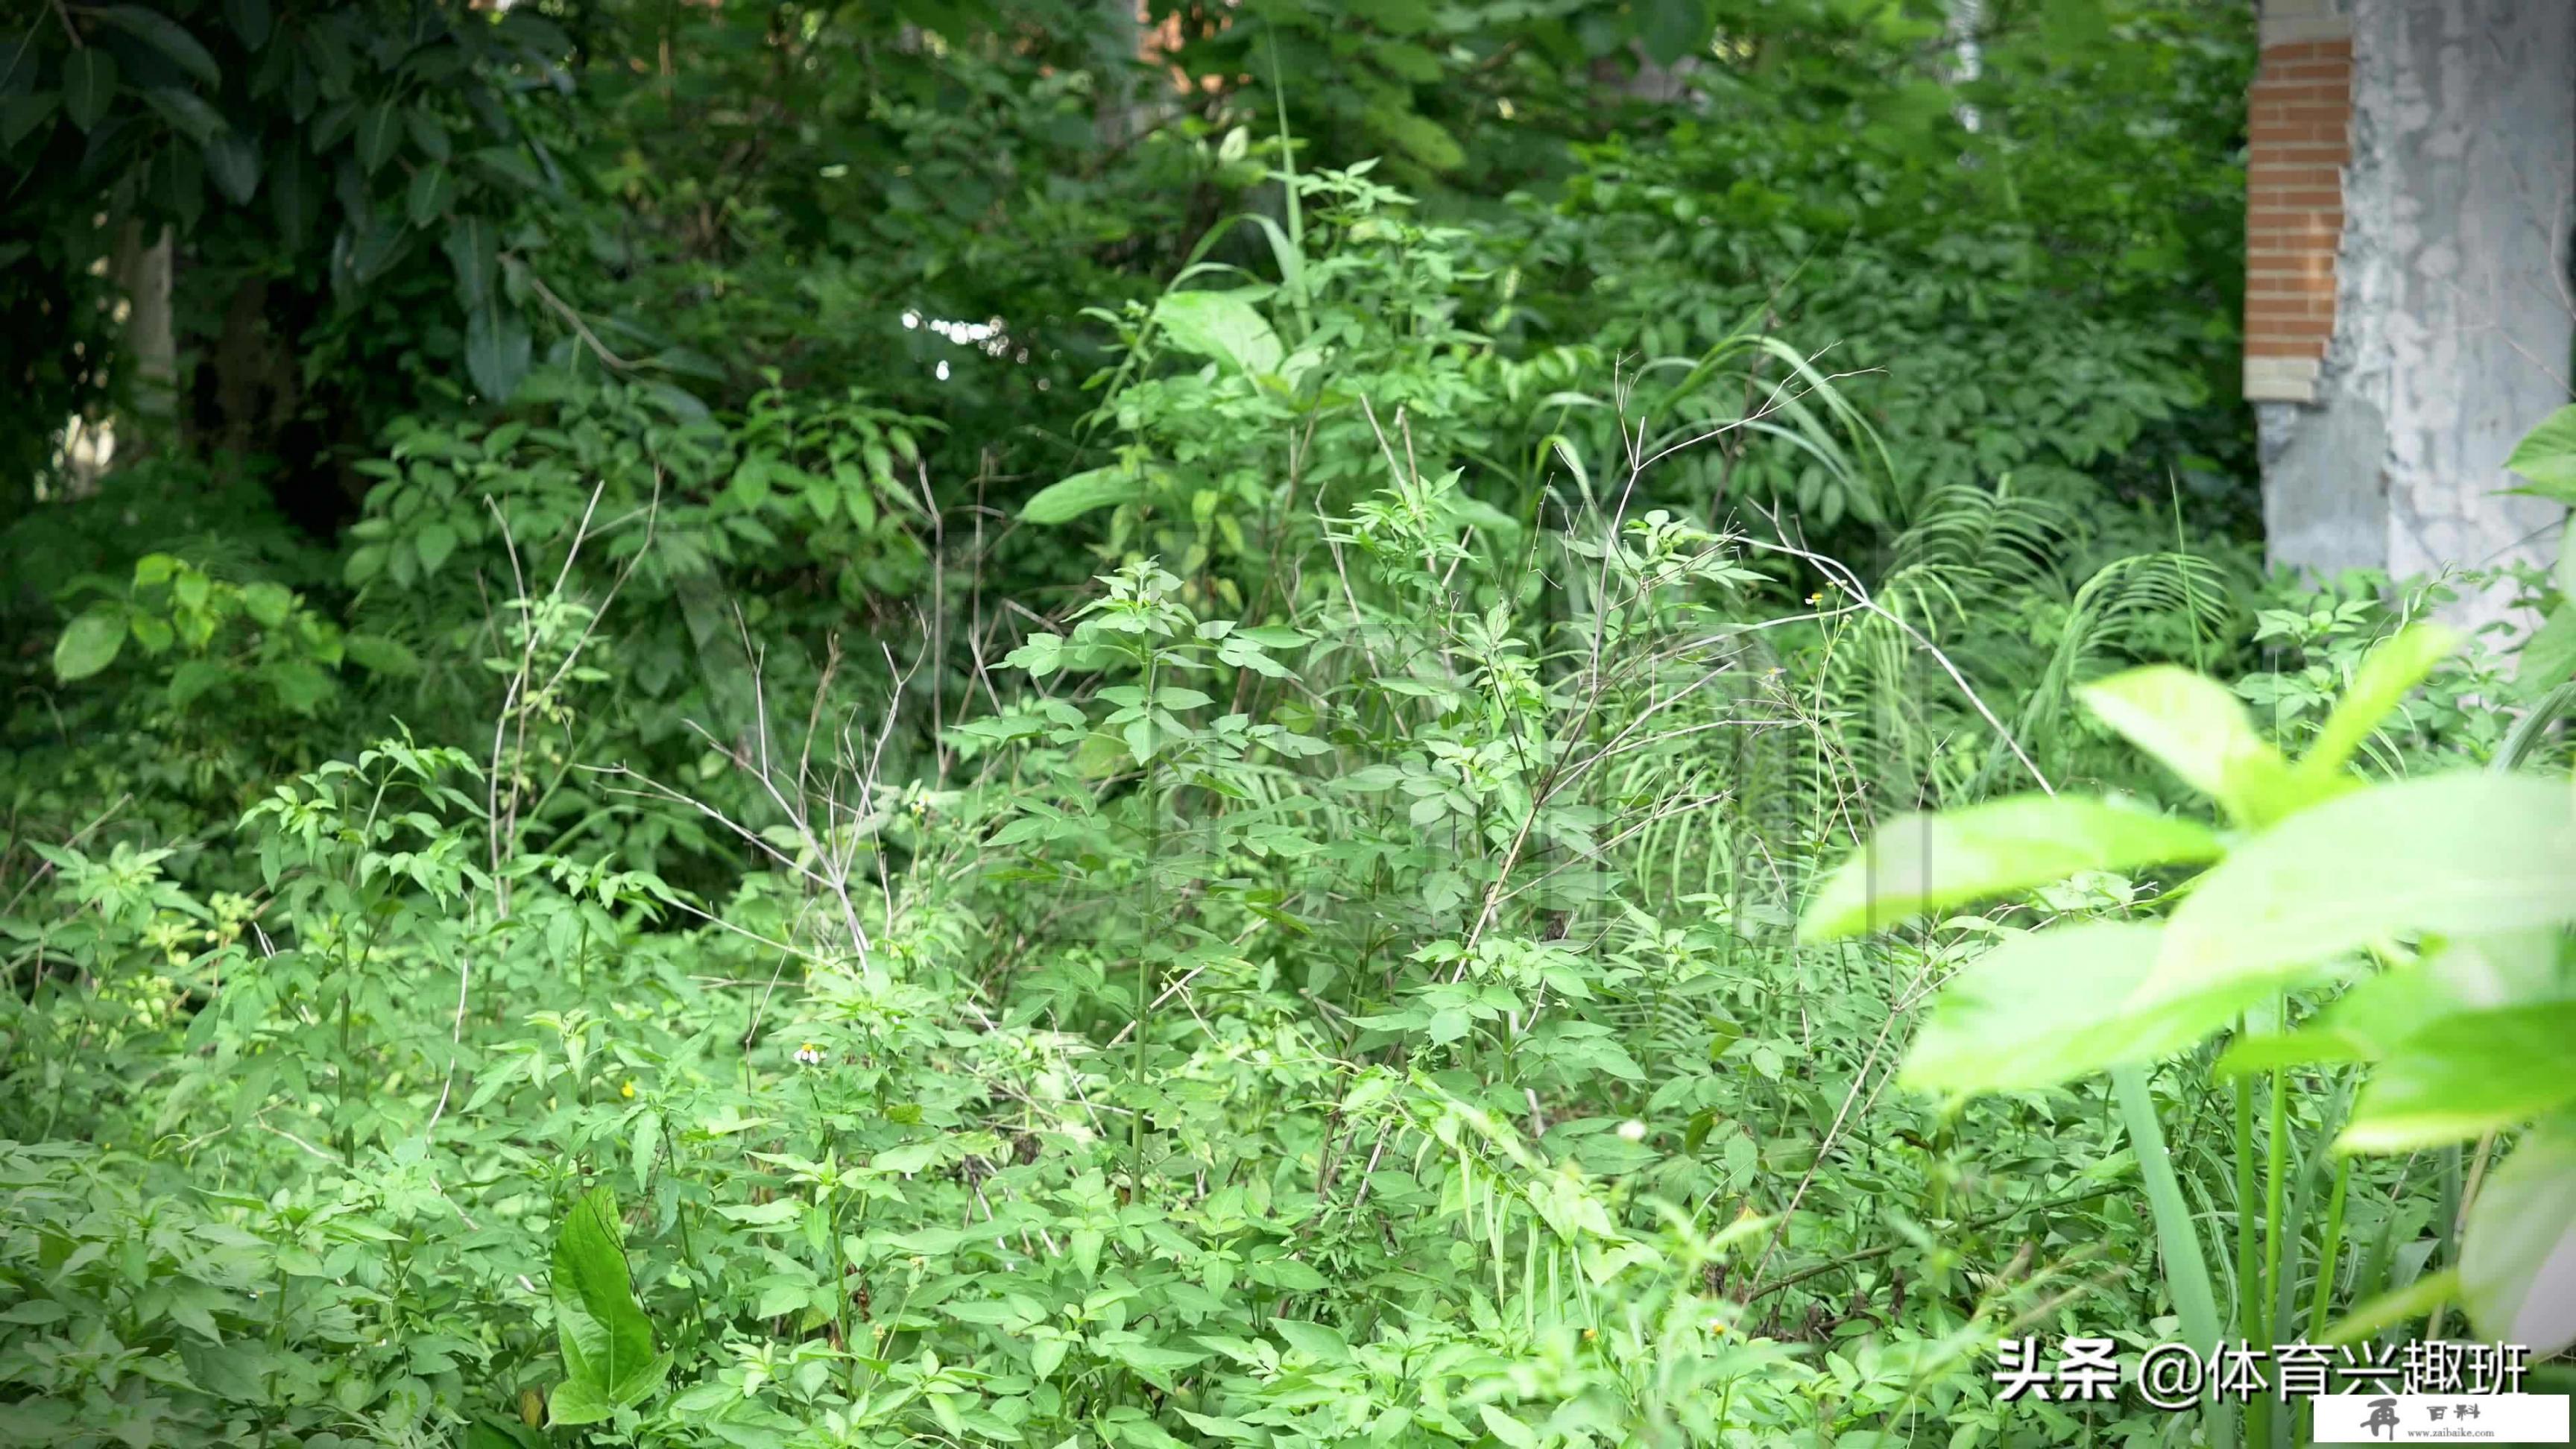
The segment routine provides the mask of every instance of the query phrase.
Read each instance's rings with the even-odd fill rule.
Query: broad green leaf
[[[368,108],[361,115],[354,136],[354,145],[361,165],[368,173],[378,170],[390,159],[398,148],[403,135],[403,127],[400,112],[392,102],[385,101]]]
[[[547,1402],[547,1419],[551,1425],[576,1426],[604,1422],[614,1414],[616,1404],[600,1389],[585,1381],[569,1379],[555,1388]]]
[[[1061,524],[1096,509],[1128,502],[1141,494],[1144,479],[1133,467],[1114,465],[1073,475],[1043,489],[1029,499],[1020,513],[1022,520],[1043,525]]]
[[[2535,632],[2522,642],[2518,652],[2515,680],[2517,692],[2525,699],[2533,698],[2576,676],[2576,600],[2561,603]]]
[[[204,85],[218,88],[222,79],[221,70],[212,54],[179,24],[154,9],[138,5],[114,5],[89,12],[98,19],[133,34]]]
[[[233,671],[224,664],[209,660],[191,659],[180,662],[173,671],[166,695],[174,708],[184,708],[210,690],[222,684],[232,677]]]
[[[432,520],[422,524],[415,533],[413,543],[424,575],[433,574],[453,553],[459,541],[456,528],[442,520]]]
[[[2563,782],[2482,772],[2458,772],[2392,783],[2350,793],[2293,816],[2238,847],[2199,880],[2170,920],[2157,968],[2131,999],[2134,1006],[2181,999],[2243,980],[2286,987],[2318,963],[2419,930],[2466,937],[2576,921],[2576,794]]]
[[[420,662],[416,654],[398,641],[383,636],[368,634],[352,634],[344,638],[344,650],[350,661],[371,672],[396,677],[409,677],[420,672]]]
[[[2553,1356],[2576,1344],[2576,1118],[2562,1116],[2527,1135],[2504,1162],[2487,1176],[2467,1216],[2459,1267],[2462,1302],[2481,1337],[2528,1347],[2536,1360]]]
[[[636,1299],[624,1253],[614,1196],[603,1186],[580,1198],[559,1231],[552,1260],[552,1292],[559,1346],[567,1371],[567,1388],[580,1386],[613,1403],[633,1402],[626,1396],[658,1376],[651,1326]]]
[[[2279,1067],[2380,1061],[2429,1023],[2448,1015],[2555,998],[2566,993],[2558,986],[2558,932],[2547,929],[2445,941],[2437,952],[2359,981],[2298,1031],[2240,1037],[2217,1062],[2213,1073],[2222,1078]]]
[[[263,580],[245,586],[241,596],[245,610],[254,621],[265,627],[273,628],[284,623],[293,608],[294,598],[292,591],[277,582]]]
[[[272,19],[268,0],[225,0],[224,11],[227,19],[246,48],[257,51],[266,45],[272,29]]]
[[[2419,623],[2374,646],[2355,671],[2353,679],[2321,728],[2320,735],[2296,768],[2308,790],[2330,787],[2343,773],[2354,754],[2380,724],[2435,667],[2459,647],[2460,638],[2452,629]]]
[[[490,220],[477,216],[459,216],[450,223],[442,244],[457,279],[456,295],[460,305],[471,313],[496,303],[497,235]]]
[[[2162,929],[2139,923],[2102,921],[2019,935],[1972,961],[1944,987],[1906,1056],[1900,1080],[1909,1087],[1957,1095],[2047,1088],[2115,1066],[2150,1063],[2189,1048],[2223,1026],[2262,994],[2261,989],[2215,993],[2139,1011],[2126,1007],[2126,998],[2154,966]]]
[[[1479,1408],[1480,1418],[1488,1431],[1501,1443],[1511,1449],[1535,1449],[1539,1442],[1538,1434],[1527,1425],[1496,1405],[1486,1404]]]
[[[1812,899],[1799,926],[1800,940],[1820,941],[1884,928],[1921,914],[2046,885],[2085,870],[2129,871],[2157,864],[2209,861],[2224,851],[2217,835],[2196,823],[2123,808],[2089,797],[2033,795],[2016,796],[1937,814],[1906,814],[1881,827],[1866,846],[1838,867]]]
[[[50,118],[63,99],[59,91],[48,90],[0,96],[0,150],[14,148]]]
[[[2348,1151],[2393,1152],[2445,1145],[2511,1127],[2576,1100],[2576,1001],[2563,1000],[2441,1017],[2404,1041],[2370,1076],[2338,1145]]]
[[[67,116],[83,133],[92,130],[106,115],[116,93],[119,78],[116,60],[101,47],[89,46],[65,56],[62,91],[62,103]]]
[[[1275,372],[1285,354],[1282,345],[1268,322],[1246,297],[1233,292],[1189,291],[1164,294],[1154,309],[1154,319],[1176,346],[1197,355],[1232,364],[1239,370],[1258,374]]]
[[[1351,1355],[1348,1343],[1340,1332],[1326,1325],[1295,1319],[1277,1318],[1270,1325],[1292,1349],[1322,1362],[1335,1363],[1348,1361]]]
[[[2538,495],[2576,506],[2576,403],[2558,409],[2523,438],[2505,462],[2505,467],[2528,480],[2531,486],[2514,491]]]
[[[2256,733],[2242,703],[2225,686],[2179,666],[2157,665],[2123,672],[2083,687],[2077,692],[2093,713],[2196,790],[2223,805],[2239,822],[2259,826],[2290,812],[2299,803],[2288,766],[2278,750]]]
[[[119,653],[127,633],[127,614],[121,605],[105,602],[93,605],[66,627],[59,639],[53,655],[53,667],[59,680],[70,682],[94,675],[112,663]]]
[[[891,1174],[906,1174],[918,1172],[933,1164],[938,1159],[938,1144],[931,1142],[920,1142],[901,1145],[875,1153],[870,1162],[871,1170]]]
[[[452,155],[452,143],[445,124],[435,112],[426,106],[414,105],[404,111],[405,130],[415,146],[434,163],[446,163]]]
[[[174,87],[156,86],[141,91],[144,101],[175,130],[186,136],[202,148],[229,128],[223,117],[207,102],[192,92]]]
[[[466,333],[466,362],[473,385],[488,400],[500,404],[514,395],[529,369],[533,342],[523,319],[496,302],[470,311]]]
[[[1633,12],[1639,16],[1638,42],[1652,61],[1667,66],[1694,52],[1708,40],[1714,16],[1707,0],[1647,0]]]
[[[455,190],[452,174],[444,165],[433,163],[422,167],[414,173],[406,194],[406,213],[413,227],[425,229],[443,213],[454,198]]]
[[[256,193],[261,175],[261,158],[258,148],[249,137],[230,131],[214,136],[205,146],[203,154],[207,174],[226,199],[237,205],[247,204]]]

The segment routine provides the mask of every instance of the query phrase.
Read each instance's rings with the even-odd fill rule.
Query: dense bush
[[[1999,1399],[1994,1339],[2089,1333],[2121,1344],[2458,1331],[2563,1350],[2576,1328],[2532,1282],[2565,1229],[2569,888],[2566,573],[2524,580],[2558,620],[2519,653],[2417,627],[2429,586],[2264,578],[2230,395],[2243,16],[2191,5],[2002,5],[1968,38],[1934,5],[1150,8],[1155,57],[1104,7],[518,6],[508,12],[59,6],[0,84],[0,148],[36,186],[3,223],[24,413],[11,419],[0,882],[0,1442],[1384,1445],[2294,1442],[2294,1418]],[[181,398],[147,407],[93,268],[127,218],[174,225]],[[255,428],[227,410],[274,343],[300,378]],[[122,439],[104,477],[60,444],[73,409]],[[2563,489],[2576,451],[2544,429],[2516,466]],[[56,164],[112,195],[106,231]]]

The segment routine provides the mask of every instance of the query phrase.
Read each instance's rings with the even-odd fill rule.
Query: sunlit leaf
[[[555,1416],[559,1422],[588,1422],[565,1418],[561,1400],[566,1389],[613,1404],[632,1404],[657,1384],[668,1363],[654,1353],[651,1326],[635,1296],[624,1252],[614,1196],[603,1186],[579,1199],[559,1230],[552,1259],[552,1295],[559,1346],[568,1380],[557,1392]]]
[[[2576,1001],[2563,1000],[2442,1017],[2408,1038],[2372,1071],[2339,1144],[2350,1151],[2392,1152],[2448,1144],[2512,1126],[2576,1100]]]
[[[2424,959],[2373,975],[2355,984],[2297,1031],[2239,1038],[2214,1066],[2214,1073],[2223,1078],[2274,1067],[2379,1061],[2431,1022],[2448,1015],[2564,995],[2557,986],[2557,932],[2533,931],[2450,941]]]
[[[2530,486],[2516,491],[2542,496],[2576,506],[2576,404],[2560,407],[2524,437],[2505,461],[2505,468],[2529,480]]]
[[[2093,922],[2019,935],[1973,961],[1944,986],[1906,1057],[1900,1079],[1908,1086],[1958,1095],[2046,1088],[2116,1066],[2151,1063],[2189,1048],[2227,1023],[2263,994],[2260,989],[2217,992],[2140,1011],[2127,1007],[2126,998],[2153,966],[2161,936],[2160,927],[2130,922]]]
[[[1269,323],[1249,301],[1234,292],[1186,291],[1166,293],[1155,306],[1154,319],[1177,348],[1254,373],[1275,373],[1284,355],[1283,347]]]
[[[1045,525],[1060,524],[1097,509],[1127,502],[1141,494],[1144,481],[1138,470],[1121,464],[1075,474],[1039,491],[1024,504],[1020,515],[1024,521]]]
[[[2256,733],[2242,703],[2226,687],[2191,671],[2167,664],[2126,671],[2083,687],[2078,694],[2096,715],[2199,792],[2222,804],[2238,821],[2259,826],[2296,808],[2299,798],[2286,761],[2274,746]]]
[[[2506,1159],[2486,1177],[2466,1220],[2459,1265],[2462,1302],[2481,1337],[2527,1347],[2535,1360],[2553,1356],[2576,1344],[2576,1119],[2562,1116],[2525,1136]]]
[[[2239,846],[2198,881],[2171,919],[2157,968],[2132,999],[2138,1006],[2193,996],[2225,983],[2258,979],[2281,987],[2338,956],[2422,930],[2465,937],[2576,921],[2576,795],[2564,782],[2465,771],[2398,782],[2351,793],[2299,813]]]
[[[70,682],[94,675],[112,663],[120,651],[128,630],[125,608],[110,602],[94,605],[67,626],[57,642],[53,657],[54,670],[59,680]]]
[[[1918,915],[2045,885],[2084,870],[2131,871],[2156,864],[2201,862],[2217,858],[2224,848],[2215,833],[2192,822],[2119,807],[2094,798],[2022,795],[1937,814],[1907,814],[1889,822],[1827,879],[1805,911],[1798,933],[1803,940],[1818,941],[1885,928]]]

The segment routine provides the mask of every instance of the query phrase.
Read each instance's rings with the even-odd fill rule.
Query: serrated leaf
[[[2192,822],[2125,809],[2094,798],[2030,794],[1934,814],[1907,814],[1890,821],[1826,880],[1801,917],[1799,938],[1811,942],[1880,930],[1921,914],[2032,889],[2086,870],[2129,871],[2153,865],[2215,860],[2224,848],[2214,832]]]
[[[1097,509],[1127,502],[1141,494],[1144,480],[1136,470],[1123,465],[1115,465],[1072,475],[1039,491],[1024,504],[1020,516],[1025,521],[1048,526],[1063,523]]]

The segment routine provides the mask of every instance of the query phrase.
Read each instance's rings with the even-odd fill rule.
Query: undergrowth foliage
[[[2571,1143],[2567,570],[2522,580],[2553,621],[2519,653],[2421,626],[2445,584],[2290,586],[2205,526],[2215,460],[2156,490],[2136,460],[2204,412],[2203,337],[2166,338],[2122,306],[1966,385],[1954,303],[2037,267],[2042,240],[2121,229],[2090,210],[1935,243],[1909,216],[1956,180],[1895,155],[1758,165],[1698,127],[1669,155],[1597,137],[1560,200],[1459,223],[1380,176],[1192,119],[1134,156],[1250,196],[1147,284],[1087,293],[1089,386],[1041,325],[977,324],[988,358],[1034,350],[1027,387],[820,386],[799,350],[714,407],[585,330],[513,381],[507,411],[422,408],[361,449],[354,516],[330,550],[196,521],[128,547],[152,491],[228,499],[186,456],[152,456],[8,534],[48,596],[11,716],[0,883],[0,1442],[34,1444],[1478,1446],[2292,1443],[2289,1412],[2000,1401],[1988,1369],[1998,1336],[2361,1341],[2465,1331],[2563,1352]],[[804,300],[836,317],[887,301],[851,260],[722,310],[757,248],[640,260],[600,229],[611,291],[686,272],[692,336],[739,316],[748,352]],[[1070,59],[1039,36],[953,65],[996,97],[980,125],[1094,124]],[[846,226],[803,179],[738,212],[628,176],[640,215],[705,218],[735,242]],[[979,171],[897,85],[861,109],[961,208]],[[1754,242],[1869,219],[1890,229],[1796,292]],[[1825,335],[1915,254],[1955,266],[1840,356]],[[836,18],[817,17],[775,83],[821,91]],[[1841,134],[1839,60],[1784,109]],[[2576,453],[2537,434],[2515,466],[2562,489]],[[1027,235],[1119,231],[1075,193]],[[1441,151],[1422,114],[1373,101],[1363,122]],[[2186,215],[2138,246],[2178,270],[2202,227]],[[957,247],[1005,273],[1039,263],[983,232]],[[1826,204],[1845,169],[1870,181],[1869,217]],[[1748,227],[1696,226],[1711,179]],[[2233,62],[2192,51],[2187,91]]]

